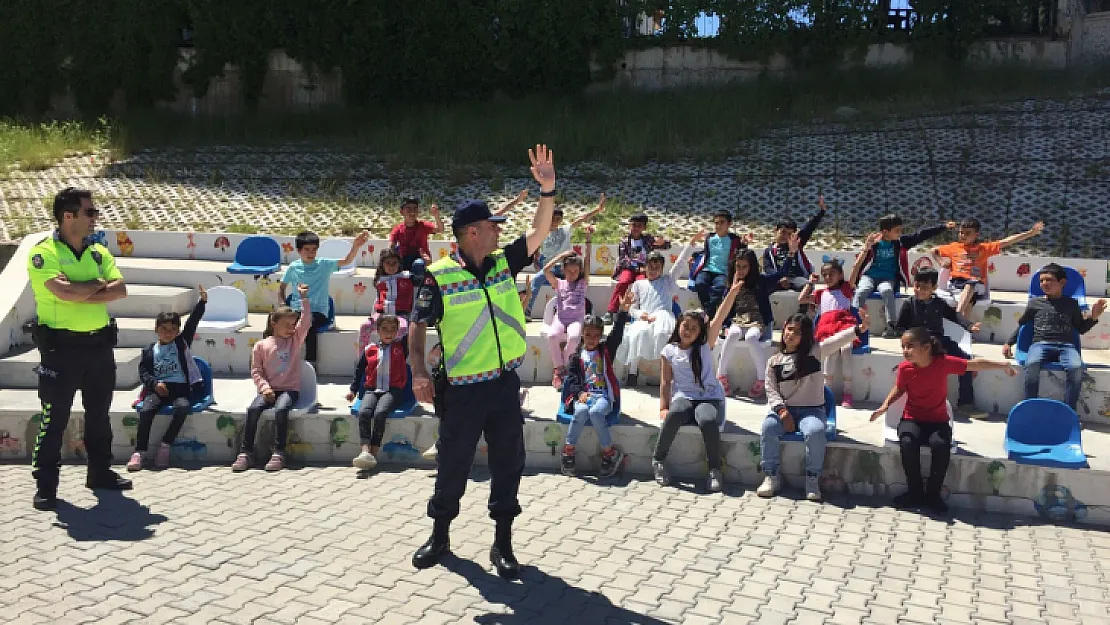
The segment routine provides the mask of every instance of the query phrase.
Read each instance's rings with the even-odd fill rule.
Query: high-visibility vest
[[[527,347],[524,315],[515,283],[503,251],[498,249],[491,256],[495,261],[495,266],[483,283],[469,271],[463,268],[453,255],[442,258],[428,267],[440,290],[443,306],[443,316],[436,328],[443,347],[443,360],[449,382],[453,385],[464,385],[498,378],[505,371],[513,370],[522,364]]]

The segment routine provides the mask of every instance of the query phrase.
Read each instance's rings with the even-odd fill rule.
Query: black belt
[[[49,350],[59,346],[71,347],[76,346],[82,347],[87,346],[115,345],[118,331],[113,319],[108,325],[98,329],[89,331],[74,331],[66,329],[58,329],[43,325],[37,326],[36,343],[41,349]]]

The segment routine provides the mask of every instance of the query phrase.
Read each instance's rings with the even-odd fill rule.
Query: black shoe
[[[574,476],[576,471],[576,459],[574,450],[568,446],[565,446],[561,460],[561,472],[565,475],[570,476]]]
[[[412,563],[415,568],[420,569],[426,569],[434,566],[439,563],[440,559],[449,552],[450,548],[449,540],[444,539],[439,542],[433,534],[414,554],[412,558]]]
[[[948,514],[949,508],[945,501],[939,495],[926,495],[924,502],[925,506],[932,511],[941,514]]]
[[[624,457],[624,452],[619,449],[614,447],[611,454],[607,455],[603,454],[600,465],[600,473],[601,477],[612,477],[619,470]]]
[[[132,481],[124,478],[112,470],[106,470],[104,471],[88,472],[86,482],[86,488],[93,489],[113,490],[117,491],[132,490]]]
[[[627,373],[625,388],[632,388],[638,386],[638,373]]]
[[[924,503],[924,498],[920,493],[907,492],[893,498],[892,502],[895,507],[903,509],[910,509],[918,507]]]
[[[510,546],[502,550],[496,543],[491,547],[490,554],[490,560],[496,569],[499,576],[506,579],[514,579],[519,577],[519,570],[520,566],[512,552]]]
[[[37,490],[33,498],[33,508],[40,511],[54,511],[57,507],[57,501],[56,494],[54,493]]]
[[[887,339],[891,339],[900,338],[896,330],[889,328],[882,333],[882,338]]]

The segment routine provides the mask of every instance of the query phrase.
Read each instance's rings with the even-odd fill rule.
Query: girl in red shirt
[[[898,429],[901,458],[909,491],[893,499],[893,503],[900,508],[909,508],[924,505],[937,512],[947,512],[947,506],[940,495],[950,458],[952,435],[947,404],[949,375],[961,375],[966,371],[1005,370],[1007,375],[1014,376],[1016,372],[1009,362],[979,359],[967,360],[946,355],[939,341],[923,327],[915,327],[905,332],[901,339],[904,361],[897,366],[895,385],[882,404],[871,416],[872,422],[884,414],[892,404],[905,395],[907,400]],[[920,448],[926,444],[931,452],[931,466],[927,484],[923,488],[920,461]]]

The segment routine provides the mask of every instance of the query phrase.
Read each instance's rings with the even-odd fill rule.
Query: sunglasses
[[[75,211],[71,211],[76,215],[80,215],[82,214],[87,217],[94,218],[100,215],[101,211],[97,209],[93,208],[87,209],[79,209]]]

